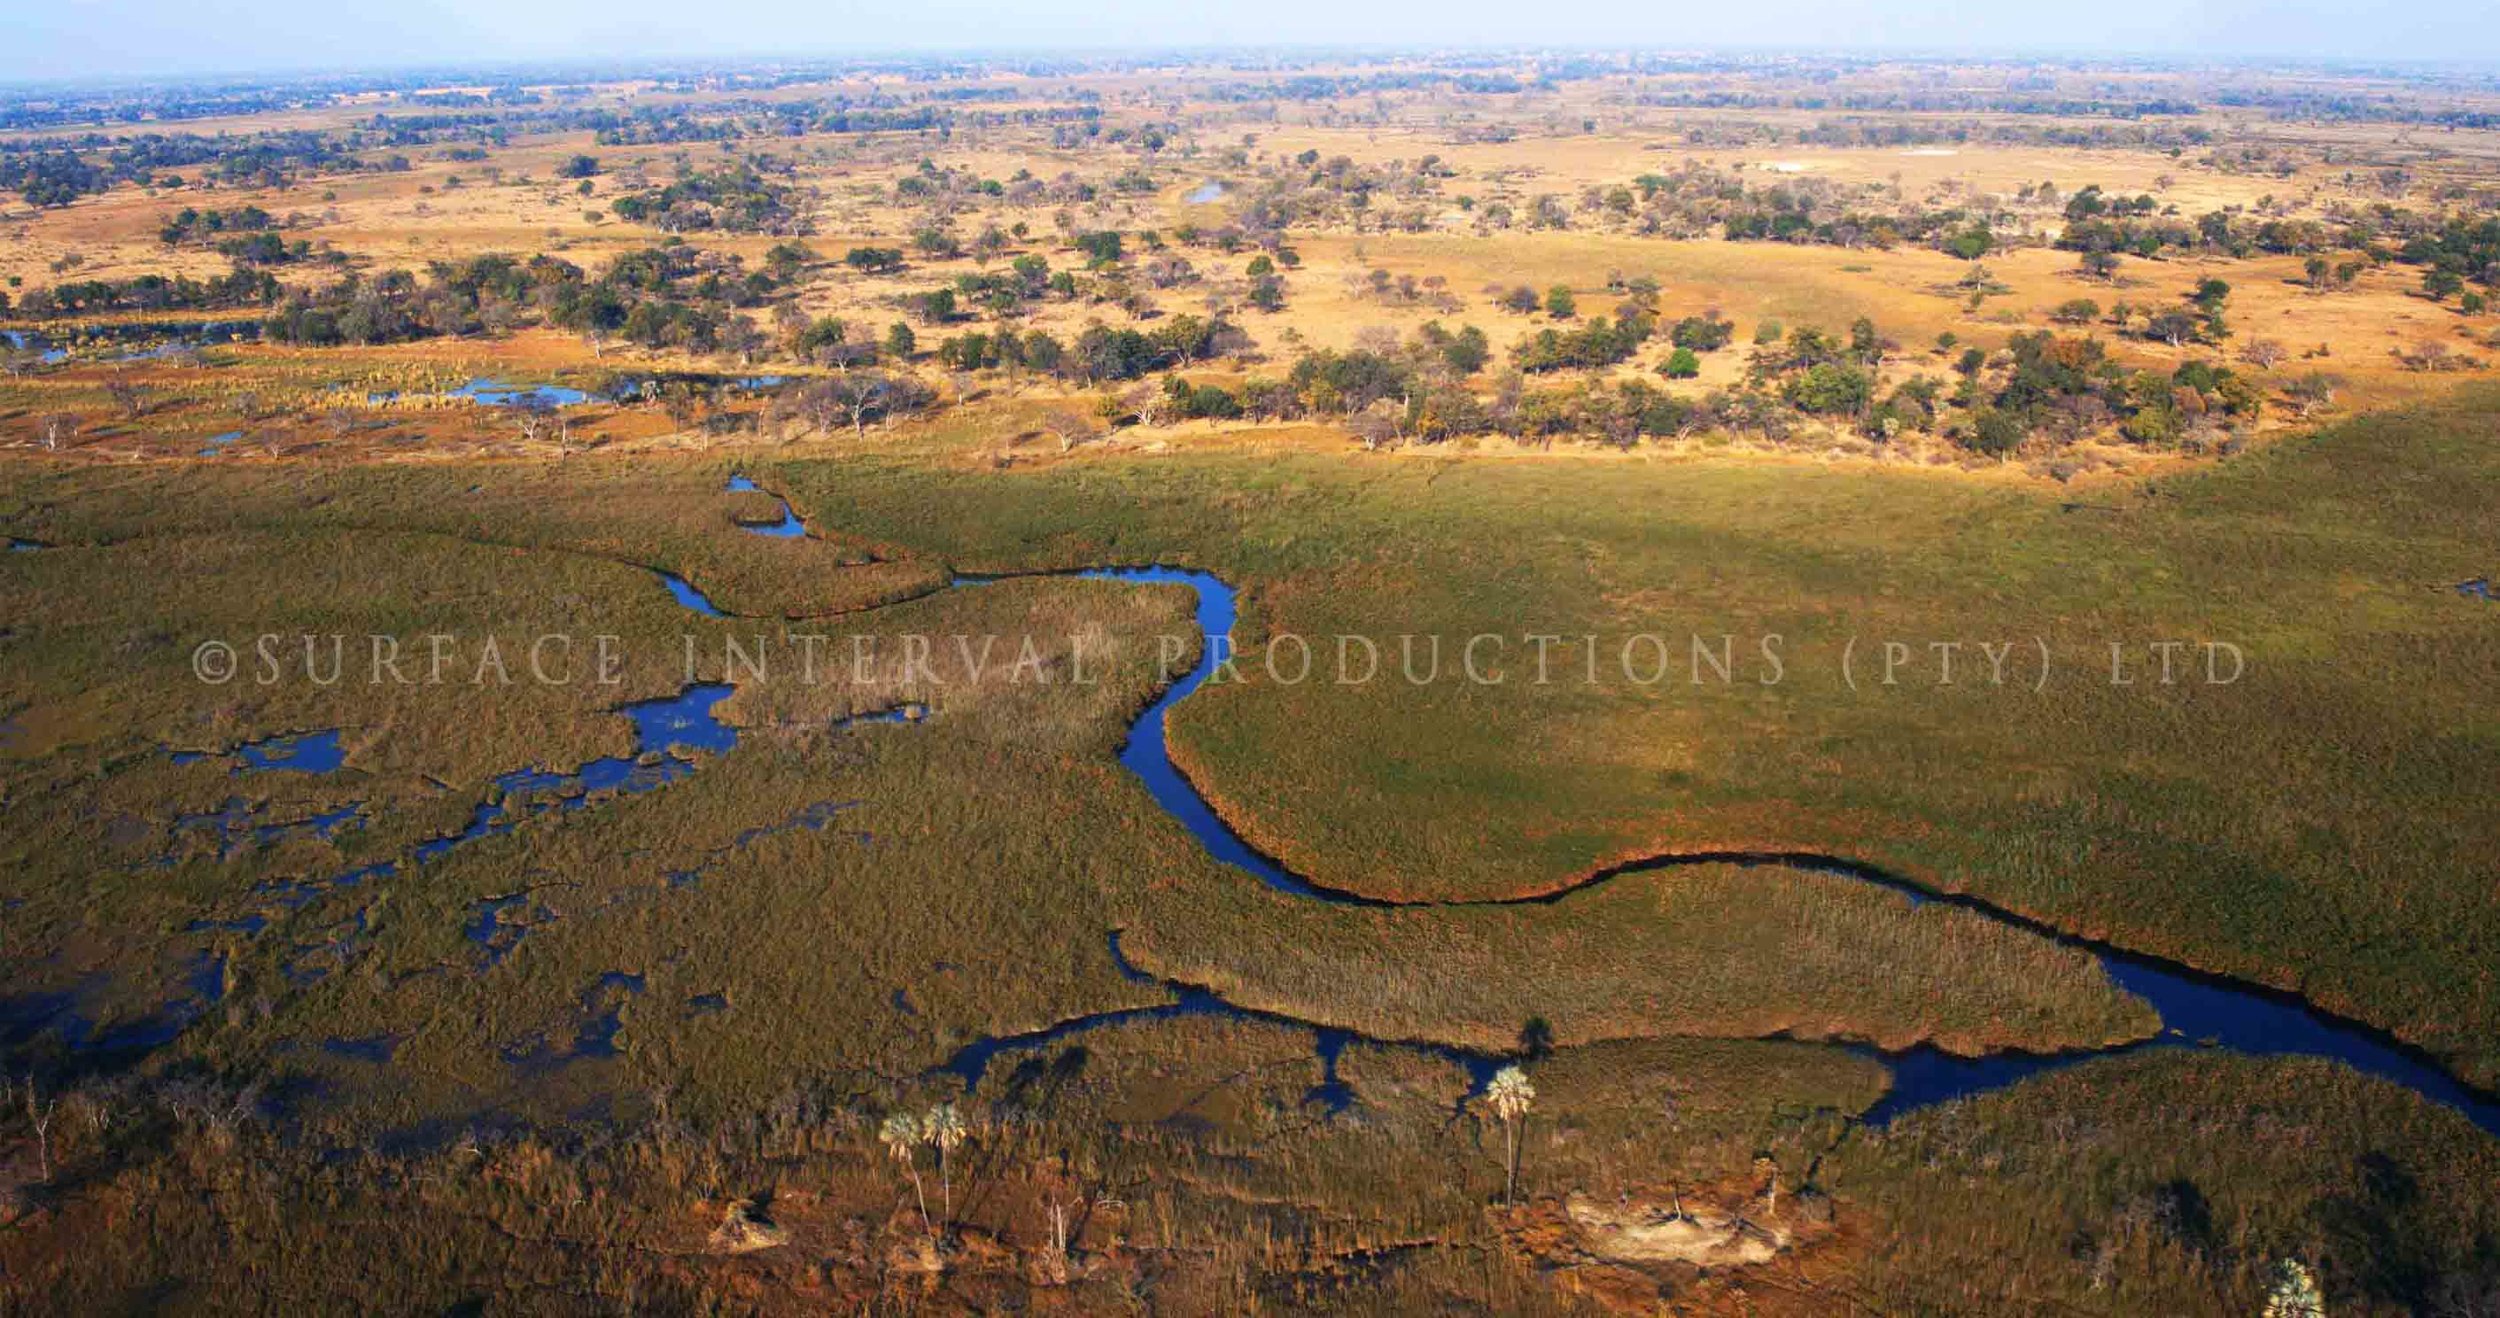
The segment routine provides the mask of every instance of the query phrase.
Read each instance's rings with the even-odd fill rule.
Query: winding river
[[[1882,887],[1913,903],[1942,902],[2092,955],[2113,984],[2148,1001],[2162,1021],[2155,1037],[2109,1048],[2042,1054],[2011,1052],[1964,1058],[1924,1045],[1896,1052],[1843,1043],[1889,1068],[1893,1084],[1863,1120],[1879,1126],[1906,1112],[1983,1093],[2094,1058],[2153,1049],[2211,1048],[2245,1055],[2328,1057],[2456,1110],[2487,1132],[2500,1137],[2500,1100],[2465,1085],[2426,1054],[2369,1026],[2321,1011],[2295,995],[2218,976],[2068,933],[1964,894],[1940,893],[1858,861],[1816,854],[1715,852],[1661,855],[1598,872],[1559,891],[1508,900],[1438,905],[1528,905],[1553,903],[1625,875],[1695,864],[1775,865],[1816,871]],[[1201,650],[1194,668],[1164,689],[1132,723],[1118,757],[1157,802],[1211,857],[1296,900],[1376,907],[1399,905],[1314,884],[1254,849],[1227,825],[1169,756],[1166,723],[1170,710],[1201,687],[1228,653],[1239,606],[1234,588],[1209,572],[1165,567],[1103,568],[1049,574],[1125,584],[1176,584],[1192,591]],[[566,773],[526,769],[498,778],[467,828],[418,846],[405,861],[415,866],[479,837],[508,830],[532,814],[579,807],[610,793],[653,790],[698,769],[706,757],[733,749],[739,735],[710,712],[732,688],[700,683],[670,698],[620,708],[636,726],[637,756],[596,760]],[[1309,1098],[1333,1112],[1353,1102],[1352,1090],[1336,1078],[1336,1057],[1349,1040],[1414,1051],[1460,1066],[1480,1088],[1502,1057],[1428,1041],[1367,1038],[1337,1026],[1234,1006],[1206,988],[1155,978],[1125,959],[1116,929],[1107,940],[1112,963],[1131,982],[1156,984],[1172,996],[1164,1004],[1087,1015],[1029,1032],[975,1039],[938,1068],[974,1088],[1002,1055],[1028,1054],[1086,1031],[1123,1022],[1202,1014],[1310,1030],[1323,1077]],[[318,773],[337,766],[336,732],[273,739],[232,750],[237,773],[288,770]],[[105,1037],[83,1039],[75,994],[0,1009],[0,1037],[14,1037],[40,1024],[66,1028],[86,1046],[104,1045]],[[168,1040],[217,997],[204,974],[195,998],[113,1037],[111,1043],[152,1046]],[[396,873],[401,865],[387,861],[333,878],[288,884],[257,894],[278,906],[294,906],[322,891]],[[706,618],[728,616],[683,577],[656,572],[677,603]],[[804,533],[785,501],[782,522],[749,531],[782,536]],[[957,574],[944,589],[978,587],[1006,578]],[[919,723],[922,710],[845,721]],[[258,915],[218,925],[258,930],[267,921]],[[757,489],[741,477],[730,488]]]
[[[2500,1100],[2467,1086],[2424,1053],[2369,1025],[2325,1013],[2293,994],[2204,972],[2063,931],[1967,895],[1941,893],[1861,862],[1817,854],[1715,852],[1656,856],[1602,871],[1560,891],[1516,899],[1439,905],[1548,905],[1622,876],[1693,864],[1777,865],[1820,872],[1880,886],[1916,904],[1942,902],[2092,955],[2115,985],[2146,1000],[2161,1017],[2155,1037],[2108,1048],[2045,1054],[2008,1052],[1964,1058],[1924,1044],[1901,1052],[1847,1045],[1890,1068],[1893,1087],[1863,1118],[1878,1126],[1909,1110],[1979,1094],[2090,1059],[2152,1049],[2209,1048],[2253,1056],[2327,1057],[2455,1109],[2487,1132],[2500,1137]],[[1166,731],[1168,711],[1201,687],[1228,651],[1238,610],[1235,588],[1209,572],[1157,566],[1091,569],[1049,574],[1133,584],[1174,584],[1192,590],[1201,642],[1197,665],[1161,693],[1133,722],[1119,756],[1161,808],[1192,835],[1211,857],[1297,899],[1374,907],[1400,905],[1313,884],[1255,849],[1226,824],[1170,757]],[[1352,1034],[1339,1028],[1236,1008],[1202,987],[1161,981],[1176,997],[1166,1006],[1086,1016],[1028,1034],[977,1040],[945,1067],[976,1085],[990,1060],[1002,1052],[1032,1049],[1114,1021],[1211,1012],[1313,1029],[1327,1079],[1313,1097],[1337,1104],[1344,1089],[1334,1081],[1334,1054]],[[1366,1040],[1394,1047],[1420,1048],[1464,1065],[1479,1085],[1497,1059],[1485,1054],[1416,1041]],[[670,591],[691,609],[721,616],[689,583],[667,576]],[[1110,950],[1121,972],[1135,981],[1151,979],[1120,955],[1115,931]],[[957,575],[947,588],[984,585],[1001,577]]]

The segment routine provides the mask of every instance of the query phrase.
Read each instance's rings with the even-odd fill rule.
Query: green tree
[[[1445,342],[1441,349],[1445,359],[1454,371],[1462,375],[1470,375],[1482,369],[1490,358],[1489,340],[1482,329],[1468,324]]]
[[[1964,445],[1975,452],[1990,456],[2002,456],[2014,450],[2023,440],[2025,432],[2021,422],[2011,414],[1992,408],[1981,408],[1973,411],[1963,438]]]
[[[1576,315],[1576,299],[1568,286],[1558,284],[1551,287],[1545,295],[1544,306],[1548,314],[1559,319],[1567,319]]]
[[[1810,414],[1829,416],[1859,414],[1870,406],[1874,382],[1866,371],[1849,365],[1828,362],[1813,366],[1787,383],[1784,392],[1791,404]]]
[[[1984,224],[1977,224],[1953,233],[1945,242],[1945,251],[1967,261],[1976,261],[1994,249],[1995,241],[1992,231]]]

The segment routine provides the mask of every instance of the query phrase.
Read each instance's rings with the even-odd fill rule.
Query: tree
[[[1170,390],[1149,385],[1140,385],[1122,398],[1123,412],[1134,417],[1138,425],[1151,428],[1162,425],[1176,409],[1176,401]],[[1186,392],[1187,384],[1175,376],[1170,378]]]
[[[2009,413],[1995,408],[1979,408],[1972,411],[1970,427],[1964,441],[1972,451],[1990,456],[2002,456],[2014,450],[2023,440],[2025,433],[2021,421]]]
[[[1368,451],[1375,451],[1397,439],[1400,434],[1400,408],[1383,398],[1348,418],[1347,427]]]
[[[2242,346],[2239,355],[2242,360],[2261,369],[2271,369],[2287,357],[2287,351],[2280,343],[2265,339],[2254,339]]]
[[[2333,403],[2335,386],[2333,378],[2321,372],[2313,372],[2284,385],[2284,394],[2297,416],[2304,420]]]
[[[2097,320],[2101,313],[2101,306],[2091,298],[2076,298],[2060,303],[2051,313],[2051,318],[2060,324],[2073,325],[2085,325]]]
[[[30,1071],[25,1078],[24,1085],[25,1107],[29,1123],[35,1137],[39,1158],[39,1179],[47,1184],[52,1178],[51,1148],[49,1140],[49,1132],[55,1112],[56,1103],[40,1100],[36,1076]]]
[[[1499,1069],[1487,1084],[1486,1097],[1489,1107],[1504,1126],[1506,1134],[1505,1181],[1505,1203],[1514,1202],[1518,1160],[1516,1132],[1535,1102],[1535,1091],[1520,1066],[1511,1063]]]
[[[53,413],[45,416],[41,423],[41,431],[45,448],[49,451],[57,451],[77,434],[82,420],[76,415],[69,413]]]
[[[681,432],[692,428],[699,417],[703,399],[692,385],[679,384],[668,387],[662,395],[663,408],[675,428]],[[544,401],[534,396],[524,396],[521,410],[525,415],[539,411]]]
[[[744,364],[752,366],[769,342],[752,316],[740,313],[730,317],[719,332],[718,340],[723,350],[739,357]]]
[[[2325,1311],[2323,1296],[2311,1272],[2302,1263],[2288,1259],[2277,1262],[2262,1318],[2324,1318]]]
[[[1027,333],[1021,341],[1020,358],[1023,365],[1033,371],[1046,374],[1056,372],[1064,363],[1065,347],[1059,340],[1045,331],[1034,330]]]
[[[1873,380],[1865,370],[1841,364],[1828,362],[1815,365],[1787,382],[1783,391],[1788,401],[1801,410],[1816,415],[1859,415],[1872,403]]]
[[[1984,224],[1977,224],[1948,236],[1944,246],[1945,251],[1964,260],[1975,262],[1989,253],[1996,245],[1992,231]]]
[[[1094,419],[1072,409],[1060,409],[1047,414],[1042,418],[1042,428],[1060,442],[1060,452],[1066,453],[1094,438],[1096,431]]]
[[[921,1121],[922,1134],[936,1150],[942,1185],[942,1212],[951,1219],[951,1176],[948,1159],[950,1152],[969,1137],[969,1129],[953,1103],[946,1103],[933,1108]]]
[[[2180,311],[2166,311],[2150,317],[2146,323],[2146,336],[2164,341],[2175,349],[2198,336],[2199,323],[2196,318]]]
[[[898,321],[890,325],[884,341],[884,351],[898,361],[907,361],[916,350],[916,335],[908,324]]]
[[[895,385],[882,373],[875,370],[845,371],[830,382],[829,390],[833,398],[850,420],[856,437],[864,437],[866,420],[885,412]]]
[[[1670,353],[1661,369],[1665,376],[1672,379],[1688,379],[1697,377],[1699,370],[1699,359],[1691,348],[1678,346]]]
[[[2420,284],[2427,297],[2436,302],[2443,301],[2463,290],[2463,280],[2457,273],[2445,269],[2431,269],[2424,274]]]
[[[903,253],[897,249],[869,246],[853,247],[845,255],[844,262],[857,270],[869,274],[884,274],[899,270],[904,264]]]
[[[122,375],[117,374],[105,383],[104,387],[107,394],[126,417],[136,419],[144,409],[145,388],[132,382]]]
[[[524,443],[535,444],[550,430],[556,418],[556,409],[546,397],[533,391],[515,398],[511,411]]]
[[[1567,319],[1576,315],[1576,300],[1572,292],[1567,286],[1558,284],[1549,289],[1544,300],[1544,307],[1548,314],[1558,319]]]
[[[1688,316],[1678,321],[1669,332],[1669,340],[1675,347],[1688,349],[1696,353],[1715,351],[1726,346],[1733,339],[1734,322],[1722,319],[1715,310],[1698,316]]]
[[[893,1158],[904,1165],[910,1178],[924,1223],[924,1230],[934,1236],[933,1224],[926,1210],[925,1196],[916,1166],[916,1151],[923,1138],[921,1121],[906,1112],[896,1112],[889,1115],[880,1126],[879,1138]]]
[[[2114,253],[2098,250],[2086,250],[2079,259],[2079,270],[2087,277],[2105,281],[2114,281],[2120,266],[2120,259]]]

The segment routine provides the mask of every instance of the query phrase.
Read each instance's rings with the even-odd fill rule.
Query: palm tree
[[[923,1119],[921,1125],[923,1137],[936,1148],[942,1186],[942,1209],[951,1220],[951,1179],[948,1164],[948,1153],[968,1137],[968,1127],[953,1104],[947,1103],[933,1108]]]
[[[1514,1063],[1498,1069],[1487,1085],[1486,1097],[1491,1110],[1504,1123],[1506,1135],[1506,1170],[1505,1203],[1513,1202],[1518,1159],[1517,1146],[1517,1128],[1534,1104],[1535,1092],[1521,1068]]]
[[[2297,1260],[2285,1259],[2277,1262],[2263,1318],[2323,1318],[2325,1310],[2321,1292],[2311,1271]]]
[[[892,1157],[904,1165],[910,1177],[926,1231],[934,1235],[934,1229],[926,1210],[925,1196],[916,1166],[916,1150],[923,1137],[923,1126],[920,1120],[905,1112],[895,1112],[887,1117],[880,1128],[879,1137]]]

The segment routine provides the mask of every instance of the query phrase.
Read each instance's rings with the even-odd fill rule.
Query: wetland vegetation
[[[1492,56],[1390,61],[942,61],[452,85],[388,77],[0,97],[0,322],[0,967],[0,1309],[758,1310],[2263,1313],[2297,1269],[2339,1312],[2481,1314],[2500,1304],[2499,625],[2500,392],[2478,378],[2500,339],[2500,85],[2375,72],[2272,67]]]

